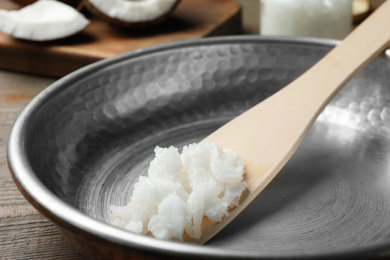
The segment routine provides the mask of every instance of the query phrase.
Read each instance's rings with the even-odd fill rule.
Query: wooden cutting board
[[[127,52],[147,47],[170,42],[212,36],[237,34],[241,32],[241,7],[239,3],[233,0],[182,0],[170,17],[163,24],[151,29],[147,29],[138,32],[116,28],[95,17],[87,16],[92,22],[80,33],[69,38],[50,42],[33,42],[18,40],[0,32],[0,69],[3,69],[56,77],[60,77],[93,62]],[[0,9],[15,9],[20,8],[8,0],[0,0]]]

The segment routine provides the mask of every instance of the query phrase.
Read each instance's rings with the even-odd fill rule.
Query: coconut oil
[[[260,0],[260,33],[263,35],[276,35],[299,36],[319,37],[326,38],[342,39],[351,32],[352,20],[352,0]]]
[[[214,143],[201,142],[201,143],[184,146],[181,155],[176,147],[164,148],[156,147],[155,152],[156,157],[151,161],[147,176],[141,176],[134,186],[131,202],[126,206],[110,206],[111,213],[110,218],[112,224],[138,234],[150,234],[159,239],[169,240],[171,239],[182,240],[185,231],[192,238],[201,238],[201,224],[204,216],[213,222],[219,222],[225,217],[229,215],[229,210],[238,205],[241,196],[247,185],[243,179],[245,173],[243,160],[237,152],[229,149],[223,149]]]

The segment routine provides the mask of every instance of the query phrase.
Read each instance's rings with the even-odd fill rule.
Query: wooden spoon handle
[[[390,1],[386,1],[340,44],[331,51],[320,61],[296,80],[280,91],[228,123],[206,138],[204,141],[215,142],[221,146],[230,148],[239,152],[243,157],[246,169],[246,175],[245,180],[249,185],[247,197],[243,198],[239,206],[230,212],[230,215],[221,222],[216,224],[206,220],[202,226],[202,237],[198,242],[203,243],[217,233],[241,212],[265,187],[276,175],[289,159],[300,143],[306,133],[322,110],[345,83],[358,71],[389,45],[390,41]]]

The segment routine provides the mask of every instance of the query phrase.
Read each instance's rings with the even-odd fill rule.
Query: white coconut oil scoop
[[[352,76],[362,68],[371,60],[386,48],[390,42],[390,1],[386,1],[342,42],[309,70],[293,82],[272,96],[231,121],[203,140],[207,142],[214,142],[224,148],[230,148],[240,153],[244,160],[246,171],[245,180],[248,185],[248,191],[241,199],[239,206],[231,210],[229,215],[218,223],[212,222],[204,218],[202,224],[202,236],[198,241],[185,236],[184,241],[204,243],[226,226],[230,222],[252,201],[256,198],[287,162],[298,146],[306,133],[310,128],[319,114],[332,98]]]

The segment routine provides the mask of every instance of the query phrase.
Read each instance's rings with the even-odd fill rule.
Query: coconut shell
[[[139,22],[134,21],[136,22],[125,21],[115,18],[109,16],[103,13],[98,9],[88,0],[84,0],[84,5],[90,13],[111,24],[114,25],[122,27],[133,28],[143,28],[153,26],[162,22],[168,17],[177,6],[181,0],[177,0],[175,4],[172,6],[170,10],[159,17],[156,18],[152,20]]]
[[[37,1],[35,0],[12,0],[12,2],[14,2],[22,6],[30,5],[31,4]]]

